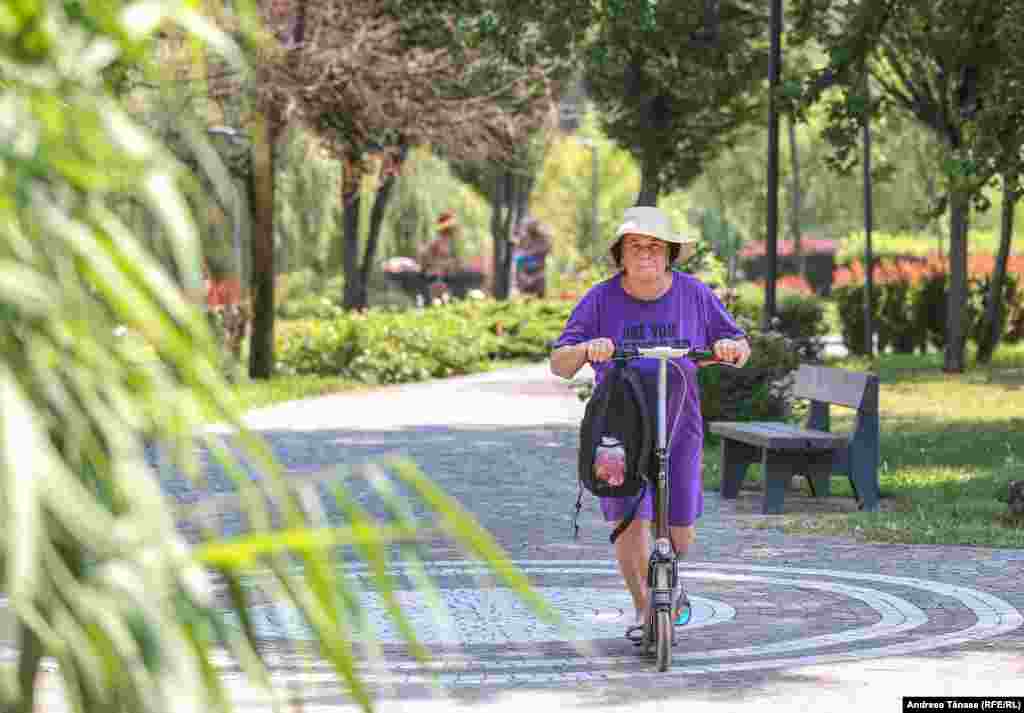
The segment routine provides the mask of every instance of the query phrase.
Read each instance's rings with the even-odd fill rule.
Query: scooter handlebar
[[[674,344],[649,347],[639,347],[633,346],[619,347],[615,349],[611,358],[618,361],[625,361],[636,358],[655,358],[659,359],[688,358],[697,362],[705,361],[720,364],[727,364],[717,359],[711,349],[693,349],[688,342],[683,341]]]

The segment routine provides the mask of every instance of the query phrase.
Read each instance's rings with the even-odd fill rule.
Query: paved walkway
[[[622,636],[630,610],[594,500],[587,495],[578,540],[572,538],[576,428],[584,407],[566,385],[539,366],[445,381],[314,399],[251,412],[247,421],[264,435],[297,479],[339,463],[353,466],[394,452],[409,456],[492,531],[572,629],[564,632],[538,621],[507,592],[490,584],[457,550],[440,542],[429,550],[430,566],[451,616],[437,618],[411,590],[401,596],[422,638],[436,654],[431,664],[406,658],[382,611],[375,618],[378,638],[390,654],[385,666],[364,672],[379,691],[380,710],[548,711],[579,708],[607,711],[868,710],[899,711],[903,695],[1024,695],[1024,551],[957,547],[875,545],[839,538],[785,536],[776,530],[741,528],[736,505],[708,492],[696,547],[683,574],[695,605],[695,621],[683,631],[670,671],[660,674]],[[256,621],[276,656],[278,680],[294,682],[305,697],[303,711],[352,710],[329,667],[294,661],[285,642],[304,638],[304,629],[292,612],[270,605],[256,609]],[[228,685],[247,712],[270,708],[228,670]],[[380,611],[380,603],[370,594],[365,604]],[[242,526],[227,520],[227,531]]]

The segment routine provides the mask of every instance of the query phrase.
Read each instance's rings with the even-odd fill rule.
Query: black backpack
[[[642,381],[637,371],[624,364],[616,364],[595,389],[587,404],[581,425],[578,458],[578,476],[580,487],[574,521],[574,536],[578,534],[578,518],[582,503],[582,492],[584,488],[597,497],[632,497],[644,492],[649,478],[653,452],[653,420]],[[594,472],[595,454],[604,437],[612,437],[624,446],[626,461],[624,482],[615,486],[597,478]],[[612,544],[634,519],[636,506],[610,536]]]

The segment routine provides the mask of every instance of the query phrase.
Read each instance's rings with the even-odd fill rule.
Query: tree
[[[200,257],[195,225],[181,187],[190,179],[171,154],[130,117],[101,74],[111,61],[144,63],[150,55],[153,29],[177,21],[230,51],[231,42],[180,3],[161,3],[165,17],[111,12],[107,4],[40,2],[6,18],[11,40],[0,45],[5,75],[0,91],[0,138],[8,149],[0,157],[0,422],[0,555],[2,587],[18,644],[17,660],[0,665],[0,711],[33,712],[37,674],[44,656],[55,658],[69,708],[86,711],[196,712],[231,709],[218,669],[219,648],[227,651],[258,688],[273,689],[251,628],[242,576],[258,577],[275,587],[274,596],[298,609],[313,628],[320,650],[357,701],[369,709],[371,697],[354,666],[356,637],[370,642],[357,589],[333,570],[335,548],[350,547],[356,556],[382,566],[392,545],[415,557],[414,544],[444,533],[499,566],[498,577],[525,592],[526,580],[460,508],[407,463],[391,469],[431,511],[422,522],[377,479],[392,519],[378,522],[341,486],[335,490],[343,520],[333,527],[316,527],[265,444],[244,429],[233,395],[218,372],[216,348],[201,310]],[[178,517],[194,518],[199,507],[169,503],[145,453],[156,450],[201,488],[196,438],[224,465],[239,492],[228,498],[249,523],[250,531],[228,541],[202,527],[194,545],[175,527]],[[147,206],[172,264],[165,267],[110,207],[128,199]],[[205,415],[236,429],[231,441],[260,472],[258,480],[243,472],[224,442],[202,430]],[[385,575],[374,579],[402,630],[410,632]],[[272,524],[266,498],[275,500],[279,523]],[[224,608],[241,624],[233,628]]]
[[[540,163],[541,151],[528,145],[515,153],[511,160],[453,162],[452,166],[455,173],[486,197],[491,207],[492,266],[494,283],[492,287],[493,294],[498,301],[508,299],[511,290],[512,240],[522,222],[527,216],[529,199]]]
[[[993,273],[990,278],[978,343],[977,362],[985,364],[990,363],[1001,338],[1004,325],[1007,265],[1010,254],[1013,235],[1015,210],[1021,196],[1020,187],[1014,185],[1012,176],[1003,175],[1002,180],[1003,186],[1000,227],[1000,241]]]
[[[408,147],[427,143],[446,155],[466,159],[509,156],[530,130],[540,125],[549,113],[552,65],[523,54],[523,38],[514,53],[499,53],[492,44],[483,20],[487,4],[466,5],[463,15],[456,15],[453,7],[440,2],[409,6],[389,0],[332,0],[305,5],[305,23],[311,30],[305,41],[288,46],[267,66],[272,79],[265,88],[294,110],[294,116],[310,127],[345,165],[342,195],[344,218],[345,307],[358,308],[367,305],[366,278],[375,261],[380,225]],[[375,169],[369,157],[372,152],[387,152],[372,206],[369,236],[360,256],[359,221],[362,179]],[[283,19],[295,15],[297,0],[280,0]]]
[[[759,118],[762,105],[756,91],[765,77],[764,37],[768,23],[758,3],[727,1],[708,3],[688,0],[654,3],[639,0],[597,4],[581,43],[588,93],[600,110],[603,131],[619,144],[630,149],[641,166],[642,178],[637,205],[654,205],[662,192],[689,185],[740,129]]]
[[[866,118],[862,123],[862,146],[864,229],[865,238],[864,259],[865,272],[864,295],[865,343],[868,356],[873,356],[875,347],[874,300],[874,261],[872,241],[872,235],[874,220],[872,166],[872,135],[870,118]],[[865,73],[863,80],[863,90],[866,98],[870,101],[870,77]]]
[[[995,156],[985,148],[995,124],[980,120],[979,104],[998,112],[989,102],[990,90],[1005,76],[998,28],[1005,25],[1015,3],[979,3],[968,0],[950,0],[934,3],[882,0],[867,2],[802,0],[796,4],[799,32],[812,34],[829,55],[828,65],[813,72],[806,85],[808,98],[815,101],[827,87],[841,87],[841,97],[830,102],[830,138],[834,140],[841,161],[856,161],[851,151],[858,126],[885,106],[899,107],[937,135],[944,148],[945,202],[949,210],[949,252],[950,266],[944,370],[957,373],[965,369],[967,274],[967,228],[971,203],[981,200],[981,190],[994,174]],[[879,102],[868,102],[857,79],[867,70],[880,90]]]
[[[1024,48],[1017,24],[1024,19],[1024,2],[1007,3],[1002,21],[996,28],[996,39],[1001,49],[1008,54],[998,65],[993,78],[966,98],[976,110],[979,123],[985,127],[982,140],[985,154],[994,157],[989,163],[1002,180],[1002,199],[1000,229],[1000,242],[994,270],[986,297],[977,357],[980,363],[990,362],[1002,335],[1005,308],[1007,267],[1013,235],[1015,210],[1023,191],[1024,158],[1020,155],[1024,142],[1024,85],[1020,79],[1024,65],[1019,54]]]

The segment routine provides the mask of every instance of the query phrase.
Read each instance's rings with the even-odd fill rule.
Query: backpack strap
[[[647,399],[647,393],[636,370],[630,369],[624,375],[632,390],[635,401],[639,405],[641,440],[642,445],[637,467],[646,483],[650,474],[646,472],[649,465],[654,448],[654,441],[655,437],[653,423],[653,419]]]
[[[626,516],[613,531],[610,536],[610,543],[614,545],[618,538],[632,523],[636,517],[636,513],[646,493],[647,485],[647,479],[645,478],[643,486],[640,492],[636,497],[630,512]]]
[[[642,447],[637,462],[637,467],[643,480],[642,489],[635,499],[632,507],[627,515],[612,532],[609,539],[613,545],[618,538],[632,523],[636,516],[637,511],[646,493],[649,481],[649,476],[647,472],[653,447],[653,432],[646,394],[638,374],[633,369],[625,369],[622,375],[632,390],[635,401],[639,404],[639,415]]]
[[[575,508],[575,512],[573,518],[573,526],[574,530],[573,535],[573,540],[578,540],[579,526],[578,521],[582,506],[583,488],[582,481],[578,481],[578,495]]]
[[[595,425],[604,423],[611,399],[612,385],[612,379],[622,379],[624,374],[622,365],[616,363],[601,383],[600,388],[599,401],[593,402],[594,408],[592,413],[585,414],[584,423],[587,438],[593,442],[595,438]],[[580,459],[579,465],[579,478],[582,483],[585,471],[594,466],[591,458]],[[591,398],[598,395],[596,392]]]

